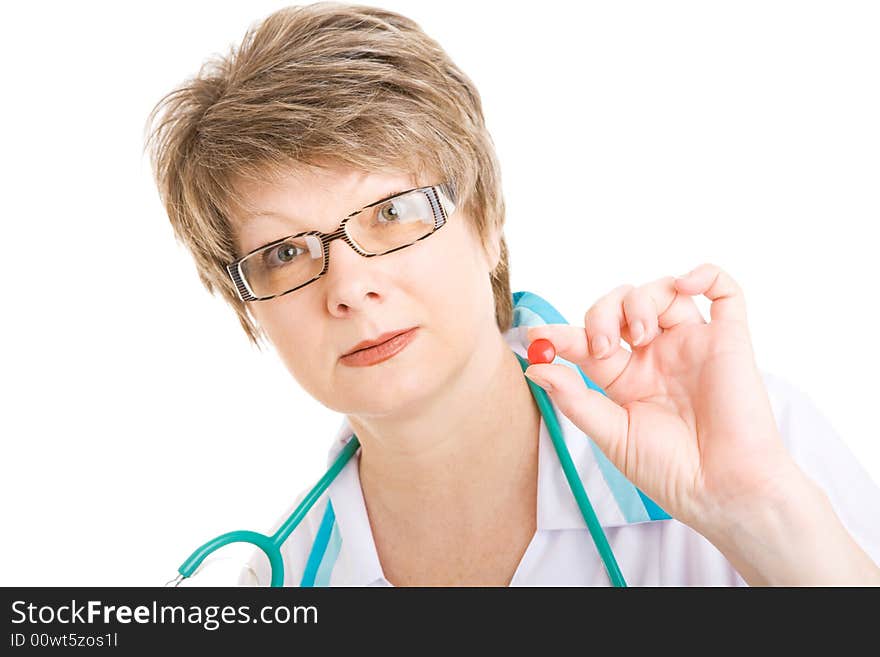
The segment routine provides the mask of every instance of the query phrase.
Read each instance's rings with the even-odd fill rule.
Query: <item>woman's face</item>
[[[290,373],[310,395],[332,410],[357,416],[388,415],[426,403],[478,355],[478,344],[489,344],[498,333],[489,274],[497,262],[497,238],[491,240],[493,254],[486,254],[464,214],[456,208],[445,225],[426,238],[396,252],[369,258],[359,255],[342,238],[330,242],[328,269],[324,276],[302,288],[270,300],[249,302],[250,313],[262,327]],[[411,176],[395,173],[365,173],[347,169],[325,168],[283,178],[280,182],[238,185],[250,211],[273,215],[235,217],[237,246],[243,254],[278,238],[307,230],[333,231],[345,216],[392,193],[444,180],[417,181]],[[406,347],[391,358],[369,366],[352,366],[340,358],[360,342],[408,327],[417,327]]]

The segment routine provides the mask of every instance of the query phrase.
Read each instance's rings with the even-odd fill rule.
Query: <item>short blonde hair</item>
[[[413,20],[382,8],[329,2],[283,8],[248,29],[238,49],[206,60],[198,73],[160,99],[147,118],[145,149],[149,149],[153,175],[176,237],[193,255],[200,279],[209,292],[219,291],[236,312],[249,340],[258,347],[262,331],[249,315],[224,266],[244,254],[236,253],[231,217],[241,201],[233,183],[245,179],[258,180],[328,163],[369,171],[387,170],[391,166],[419,177],[434,176],[427,184],[450,182],[455,190],[457,207],[467,216],[485,248],[492,230],[500,237],[500,260],[491,275],[497,325],[503,333],[511,327],[513,314],[507,250],[502,230],[505,216],[500,169],[475,86],[433,39],[429,38]]]

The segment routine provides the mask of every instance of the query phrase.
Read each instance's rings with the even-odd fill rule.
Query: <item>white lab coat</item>
[[[638,491],[554,404],[555,412],[574,463],[628,586],[743,586],[747,584],[727,560],[708,540],[685,524],[671,518]],[[762,371],[776,421],[785,444],[803,471],[824,489],[844,526],[875,562],[880,563],[880,489],[806,395],[780,377]],[[351,459],[282,547],[286,586],[389,586],[379,561],[362,494],[358,471],[359,452]],[[512,578],[511,586],[608,586],[610,580],[568,485],[542,418],[540,430],[536,531]],[[268,586],[270,579],[268,560],[257,550],[238,579],[241,585]],[[529,310],[504,336],[511,348],[526,358],[526,325],[555,322],[535,319]],[[345,418],[330,447],[327,467],[351,437],[352,430]],[[304,491],[272,527],[273,533],[286,519],[308,491]]]

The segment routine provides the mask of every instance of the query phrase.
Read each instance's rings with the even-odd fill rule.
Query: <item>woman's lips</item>
[[[340,362],[345,365],[355,367],[361,367],[370,366],[382,362],[391,358],[404,349],[415,337],[418,327],[416,327],[404,333],[402,333],[381,344],[340,357]]]

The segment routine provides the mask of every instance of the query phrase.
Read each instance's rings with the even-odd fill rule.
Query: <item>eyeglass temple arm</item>
[[[451,215],[455,211],[456,205],[456,195],[454,186],[449,183],[442,183],[435,186],[440,202],[443,206],[444,211],[447,217]]]

